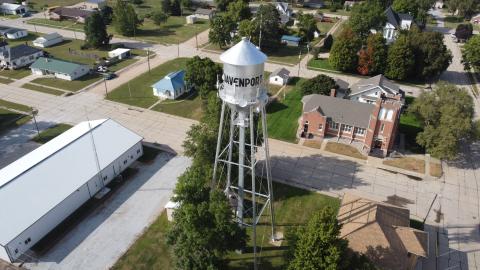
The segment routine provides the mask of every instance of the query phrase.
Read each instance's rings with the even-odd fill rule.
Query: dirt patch
[[[361,153],[358,149],[352,146],[340,143],[332,142],[328,142],[325,148],[326,151],[348,156],[359,159],[366,160],[367,158],[366,156]]]
[[[430,163],[430,175],[437,178],[441,177],[443,173],[442,166],[441,164],[437,163]]]
[[[420,173],[425,173],[425,161],[420,159],[409,157],[404,157],[400,158],[396,158],[383,161],[383,164],[415,172]]]

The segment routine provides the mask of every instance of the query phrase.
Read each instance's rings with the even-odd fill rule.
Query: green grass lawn
[[[38,143],[44,144],[45,143],[56,137],[72,127],[71,125],[65,124],[58,124],[44,130],[34,137],[32,140]]]
[[[3,84],[9,84],[13,82],[13,80],[11,79],[5,78],[1,78],[0,76],[0,83]]]
[[[30,82],[50,87],[58,88],[64,90],[74,92],[80,90],[93,83],[96,82],[102,78],[101,74],[94,73],[92,74],[88,74],[77,79],[72,81],[62,80],[64,79],[53,78],[47,77],[49,78],[38,78]]]
[[[328,58],[323,58],[313,59],[313,58],[308,62],[307,66],[308,68],[317,69],[328,70],[326,71],[340,72],[336,70],[330,65]]]
[[[43,7],[46,6],[50,7],[57,6],[64,6],[76,4],[83,1],[79,0],[32,0],[28,2],[31,4],[33,4],[34,11],[39,11],[43,10]]]
[[[273,184],[275,203],[274,203],[277,231],[285,233],[286,229],[292,226],[303,225],[310,217],[314,213],[328,206],[338,211],[340,203],[338,199],[319,194],[315,192],[308,191],[274,182]],[[117,262],[112,269],[119,270],[142,269],[156,269],[169,270],[173,269],[172,258],[168,247],[165,243],[165,234],[169,225],[164,211],[159,217],[130,248]],[[287,243],[283,243],[281,247],[272,246],[268,242],[270,238],[270,225],[261,222],[257,227],[257,244],[262,251],[259,256],[259,269],[284,269],[286,265],[283,257]],[[246,252],[242,254],[232,253],[228,255],[229,265],[228,269],[253,269],[252,264],[252,260],[253,254],[247,250],[251,250],[252,243],[250,242]],[[251,235],[251,229],[247,230]],[[266,222],[268,217],[264,217]]]
[[[8,101],[0,99],[0,107],[5,107],[3,108],[11,109],[24,112],[26,113],[30,113],[32,110],[32,108],[28,106],[21,104]]]
[[[108,94],[108,99],[114,101],[145,108],[149,107],[159,100],[157,97],[153,95],[152,85],[161,79],[170,72],[185,68],[188,58],[178,58],[167,62],[151,70],[150,74],[148,71],[139,76],[134,78],[127,83],[120,86]],[[189,110],[193,110],[195,109],[190,107]],[[170,107],[169,105],[164,107]]]
[[[0,71],[0,76],[5,77],[7,77],[11,79],[20,79],[32,74],[31,70],[30,69],[25,67],[25,68],[18,69],[14,70],[8,70],[8,69]]]
[[[197,93],[188,93],[184,98],[180,98],[176,100],[167,100],[163,101],[157,105],[152,108],[153,110],[191,119],[200,120],[203,115],[202,105],[202,101],[200,97]]]
[[[406,110],[400,115],[399,133],[403,133],[405,137],[405,146],[406,150],[409,150],[415,153],[424,153],[425,149],[416,143],[416,137],[419,132],[424,131],[421,124],[414,114],[410,113]],[[405,102],[408,108],[409,104],[413,103],[414,99],[413,97],[406,97]]]
[[[333,23],[325,22],[319,22],[317,23],[317,27],[320,31],[320,34],[325,35],[335,24],[338,20],[336,18]]]
[[[23,85],[20,87],[27,89],[45,93],[54,95],[59,96],[65,93],[62,91],[57,90],[49,88],[36,85],[29,83],[28,83]]]
[[[76,31],[83,32],[84,30],[84,24],[80,23],[78,23],[68,20],[56,21],[43,18],[34,18],[27,21],[28,24],[38,25],[43,26],[47,26],[49,27],[62,29]]]
[[[296,134],[298,127],[298,120],[302,113],[302,105],[301,100],[302,96],[298,86],[303,79],[292,79],[291,83],[297,85],[287,91],[284,101],[275,101],[267,106],[267,117],[268,133],[269,137],[290,142],[297,142]]]
[[[446,16],[444,19],[444,26],[447,28],[452,29],[456,29],[456,28],[459,24],[466,23],[469,21],[465,21],[464,17],[458,16]]]

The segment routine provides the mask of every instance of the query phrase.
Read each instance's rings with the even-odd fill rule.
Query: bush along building
[[[353,100],[336,97],[336,90],[332,89],[331,96],[326,96],[317,94],[307,95],[302,98],[303,108],[303,113],[301,123],[301,131],[302,137],[314,140],[320,140],[327,138],[345,139],[351,143],[355,142],[362,144],[361,149],[364,154],[373,154],[381,156],[386,156],[391,150],[394,144],[398,128],[401,111],[403,103],[400,95],[395,95],[382,93],[373,104],[360,102]]]

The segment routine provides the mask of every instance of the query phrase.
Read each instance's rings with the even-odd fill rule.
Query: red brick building
[[[334,137],[347,139],[351,142],[359,142],[363,144],[362,149],[365,154],[373,152],[386,156],[390,151],[394,144],[397,132],[402,105],[401,96],[393,96],[382,95],[372,104],[364,103],[335,97],[335,90],[332,90],[332,96],[327,96],[315,94],[305,96],[302,98],[303,108],[303,113],[301,123],[302,132],[307,139],[320,140],[326,137]]]

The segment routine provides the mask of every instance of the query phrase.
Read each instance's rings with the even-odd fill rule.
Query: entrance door
[[[380,139],[376,139],[374,143],[374,148],[381,149],[383,141]]]

